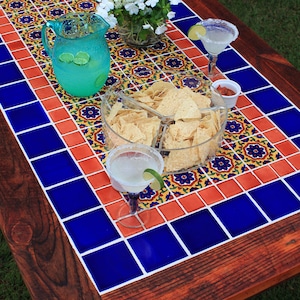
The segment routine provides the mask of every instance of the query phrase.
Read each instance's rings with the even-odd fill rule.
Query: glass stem
[[[134,193],[130,193],[128,194],[129,198],[130,214],[132,214],[132,215],[137,213],[138,209],[138,204],[139,194]]]
[[[208,72],[208,76],[210,77],[214,76],[214,75],[216,64],[218,57],[217,55],[213,55],[209,54]]]

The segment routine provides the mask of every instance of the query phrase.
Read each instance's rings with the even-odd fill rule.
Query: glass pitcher
[[[105,83],[107,79],[110,68],[110,52],[105,38],[105,34],[109,27],[109,24],[97,14],[85,13],[69,13],[55,20],[46,22],[42,29],[42,40],[45,50],[51,59],[55,75],[59,83],[67,93],[74,96],[83,97],[91,96],[100,90]],[[51,40],[51,36],[49,28],[55,33],[55,37]]]

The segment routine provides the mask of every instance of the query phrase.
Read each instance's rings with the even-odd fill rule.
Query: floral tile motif
[[[79,102],[72,104],[69,105],[68,108],[76,123],[82,126],[88,126],[86,127],[96,126],[100,124],[101,122],[101,105],[100,98],[98,102],[93,99],[94,100],[86,100],[82,102]]]
[[[71,8],[70,7],[66,5],[62,6],[61,4],[55,4],[57,5],[49,6],[44,6],[39,8],[40,13],[41,13],[46,20],[51,20],[56,19],[68,13],[72,12]]]
[[[231,143],[237,140],[240,140],[258,133],[257,129],[238,111],[230,111],[228,114],[228,118],[227,123],[225,128],[224,139],[229,143]]]
[[[148,187],[143,190],[139,195],[139,204],[140,208],[145,209],[147,209],[163,203],[171,199],[172,199],[172,194],[167,190],[169,189],[164,188],[158,192],[153,190],[148,186]]]
[[[31,8],[32,5],[29,0],[6,0],[2,2],[4,3],[3,4],[1,3],[5,9],[6,12],[10,12],[23,11]]]
[[[229,146],[223,145],[219,150],[213,160],[207,163],[207,164],[203,169],[207,174],[214,182],[218,182],[224,180],[242,173],[247,170],[247,166],[245,164],[234,152]]]
[[[106,151],[105,148],[105,139],[104,134],[102,128],[102,124],[99,123],[96,127],[86,127],[85,125],[81,125],[79,126],[92,149],[96,152],[94,153],[100,154]],[[101,156],[101,160],[105,161],[105,156]]]
[[[168,175],[164,177],[165,183],[175,196],[179,196],[187,194],[193,191],[207,186],[211,184],[211,183],[208,178],[203,172],[201,168],[199,168],[199,169],[187,172],[176,174]]]
[[[10,13],[8,13],[8,16],[10,20],[14,25],[17,30],[22,29],[25,27],[29,28],[34,27],[37,25],[42,25],[44,22],[39,13],[34,9],[30,9],[30,11],[26,10],[20,11],[14,11]]]
[[[232,148],[247,165],[251,169],[267,164],[281,158],[281,154],[277,150],[269,141],[264,138],[264,136],[259,134],[260,135],[253,136],[249,138],[246,138],[231,145]]]

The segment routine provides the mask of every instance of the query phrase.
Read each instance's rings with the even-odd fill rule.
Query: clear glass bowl
[[[204,165],[214,157],[221,144],[227,119],[227,109],[222,97],[216,90],[211,87],[210,91],[206,95],[211,101],[209,108],[202,108],[198,109],[200,113],[198,118],[194,120],[198,125],[196,129],[191,124],[191,137],[193,140],[192,144],[184,140],[176,145],[176,147],[169,147],[170,132],[177,128],[178,121],[174,121],[174,115],[168,115],[160,113],[146,104],[140,102],[133,98],[130,92],[126,93],[112,89],[105,94],[103,98],[101,107],[103,128],[107,150],[123,144],[132,143],[143,143],[134,134],[130,135],[130,126],[123,131],[127,134],[120,133],[120,128],[124,122],[118,123],[117,127],[111,122],[115,113],[113,106],[117,103],[122,109],[122,114],[127,115],[129,122],[132,117],[132,110],[143,115],[147,121],[153,118],[156,122],[157,126],[150,140],[149,138],[144,143],[155,148],[163,156],[165,168],[164,169],[164,174],[182,173],[199,167]],[[211,135],[202,134],[201,124],[211,122],[212,131]],[[189,132],[189,127],[185,127],[185,132]],[[148,122],[143,121],[144,125]]]

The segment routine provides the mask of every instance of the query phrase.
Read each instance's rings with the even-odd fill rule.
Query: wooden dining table
[[[90,271],[75,245],[71,242],[65,227],[54,206],[49,204],[49,195],[44,195],[46,190],[31,166],[32,161],[26,157],[16,138],[13,126],[9,126],[4,108],[0,116],[0,226],[30,294],[33,299],[177,299],[245,299],[300,273],[300,210],[296,209],[287,215],[271,220],[267,225],[252,229],[226,242],[222,242],[207,250],[196,252],[185,259],[181,259],[140,277],[102,291],[91,278]],[[239,37],[232,45],[236,52],[242,55],[245,61],[259,72],[273,86],[285,96],[296,109],[300,107],[300,72],[258,36],[254,32],[216,0],[204,1],[184,0],[188,7],[203,19],[212,17],[228,20],[236,25],[239,30]],[[299,143],[294,143],[300,133],[296,133],[296,138],[285,153],[287,166],[273,169],[277,176],[264,180],[262,175],[260,187],[299,174],[300,164]],[[17,23],[9,23],[10,15],[7,8],[12,1],[1,1],[0,31],[3,44],[12,45],[6,38],[7,28],[13,28]],[[300,201],[299,188],[294,188],[293,193],[296,200]],[[261,131],[263,126],[258,119],[250,118]],[[253,186],[243,190],[247,195],[253,191]],[[122,239],[126,241],[131,236],[127,230]],[[223,201],[233,196],[229,187],[227,196]],[[16,62],[18,58],[17,53],[10,49]],[[27,80],[33,87],[35,81]],[[40,79],[48,75],[41,73]],[[104,268],[109,272],[109,267],[105,264]],[[247,184],[240,180],[240,185]],[[166,220],[169,225],[173,220]],[[198,189],[200,197],[202,188]],[[241,111],[245,108],[237,106]],[[286,142],[292,142],[287,137]],[[262,165],[257,169],[262,170]],[[2,73],[0,77],[6,76]]]

